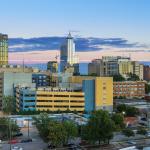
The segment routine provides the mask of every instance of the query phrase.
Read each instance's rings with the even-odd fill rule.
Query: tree
[[[120,75],[114,75],[113,77],[113,81],[125,81],[125,78],[123,76],[119,74]]]
[[[145,84],[145,92],[146,94],[150,93],[150,84]]]
[[[128,75],[128,79],[126,80],[131,81],[139,81],[140,80],[138,75],[130,73]]]
[[[3,138],[4,139],[8,139],[10,136],[10,132],[11,134],[12,135],[13,135],[20,130],[19,129],[19,128],[15,121],[12,120],[7,118],[0,118],[0,139]]]
[[[122,113],[122,112],[126,112],[126,105],[125,104],[121,104],[117,106],[117,112]]]
[[[46,141],[48,141],[49,130],[48,129],[49,122],[52,120],[49,118],[47,113],[42,113],[37,117],[33,117],[34,123],[36,126],[38,130],[41,137]]]
[[[129,106],[127,107],[126,108],[126,116],[130,117],[134,117],[139,114],[139,113],[138,109],[134,107]]]
[[[108,144],[109,142],[109,141],[113,136],[113,132],[115,129],[115,125],[113,121],[111,119],[107,111],[99,110],[94,112],[93,112],[91,116],[87,125],[87,126],[84,127],[83,132],[84,130],[83,136],[90,141],[96,143],[94,142],[99,141],[99,145],[101,142],[102,141],[106,143],[106,139]]]
[[[122,130],[123,134],[128,137],[133,136],[134,136],[134,132],[130,129],[126,128],[127,129]]]
[[[139,127],[137,131],[137,134],[146,135],[147,134],[147,130],[145,128],[141,127]]]
[[[77,127],[73,122],[69,121],[65,121],[64,123],[63,121],[63,125],[66,131],[67,135],[67,142],[70,138],[71,139],[77,136],[78,134],[78,128]]]
[[[132,117],[133,117],[139,114],[139,112],[137,108],[130,106],[128,106],[124,104],[121,104],[117,106],[117,112],[122,113],[124,112],[125,114],[125,116]]]
[[[49,121],[48,129],[49,133],[48,131],[48,139],[51,144],[55,146],[62,146],[65,142],[66,144],[67,138],[67,133],[63,125],[64,124],[62,124],[59,122],[55,121],[51,121],[50,123]]]
[[[2,102],[2,108],[4,113],[6,114],[10,114],[14,112],[15,112],[15,98],[12,96],[4,96]]]
[[[116,128],[117,132],[118,131],[125,127],[123,114],[119,113],[115,113],[117,114],[113,114],[112,119],[114,121]]]

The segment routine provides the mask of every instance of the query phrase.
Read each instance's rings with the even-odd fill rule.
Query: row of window
[[[48,107],[52,108],[53,106],[51,105],[38,105],[35,107],[40,108],[48,108]],[[55,105],[54,104],[54,108],[69,108],[69,106],[67,105],[65,105],[61,106],[63,105],[59,106]],[[84,106],[70,106],[71,109],[72,108],[84,108]]]
[[[82,95],[69,95],[71,96],[67,95],[51,95],[41,94],[36,95],[39,97],[85,97]]]
[[[37,100],[37,102],[58,102],[62,103],[65,102],[69,103],[69,100]],[[70,100],[70,102],[77,103],[84,103],[84,101],[74,100]],[[28,102],[28,101],[27,100],[27,102]]]

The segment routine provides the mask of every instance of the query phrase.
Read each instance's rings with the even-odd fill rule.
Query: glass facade
[[[0,65],[7,65],[8,63],[8,36],[4,34],[0,34]]]

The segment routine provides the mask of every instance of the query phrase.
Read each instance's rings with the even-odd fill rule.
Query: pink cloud
[[[51,60],[55,60],[56,55],[60,55],[59,52],[59,50],[48,50],[46,51],[40,51],[22,52],[15,52],[9,53],[9,62],[12,63],[22,64],[24,58],[24,63],[32,64],[39,63],[45,63]],[[128,56],[130,55],[132,60],[141,61],[150,61],[150,52],[146,52],[138,51],[137,49],[137,52],[133,52],[123,51],[123,52],[113,49],[115,50],[107,50],[99,51],[81,52],[77,52],[77,54],[79,57],[79,61],[82,62],[88,62],[92,60],[93,59],[97,58],[101,58],[103,56]]]

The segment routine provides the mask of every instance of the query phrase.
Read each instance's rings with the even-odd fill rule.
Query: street
[[[29,133],[29,137],[32,138],[33,141],[31,142],[25,143],[21,143],[11,144],[11,148],[13,148],[15,146],[22,147],[23,149],[24,150],[35,150],[33,149],[38,150],[42,150],[46,148],[47,144],[43,142],[43,141],[40,137],[36,128],[34,127],[31,128],[30,126]],[[17,138],[19,141],[23,139],[29,138],[28,137],[28,128],[22,128],[21,131],[23,134],[23,136]],[[10,150],[10,144],[3,144],[2,146],[2,150]]]

